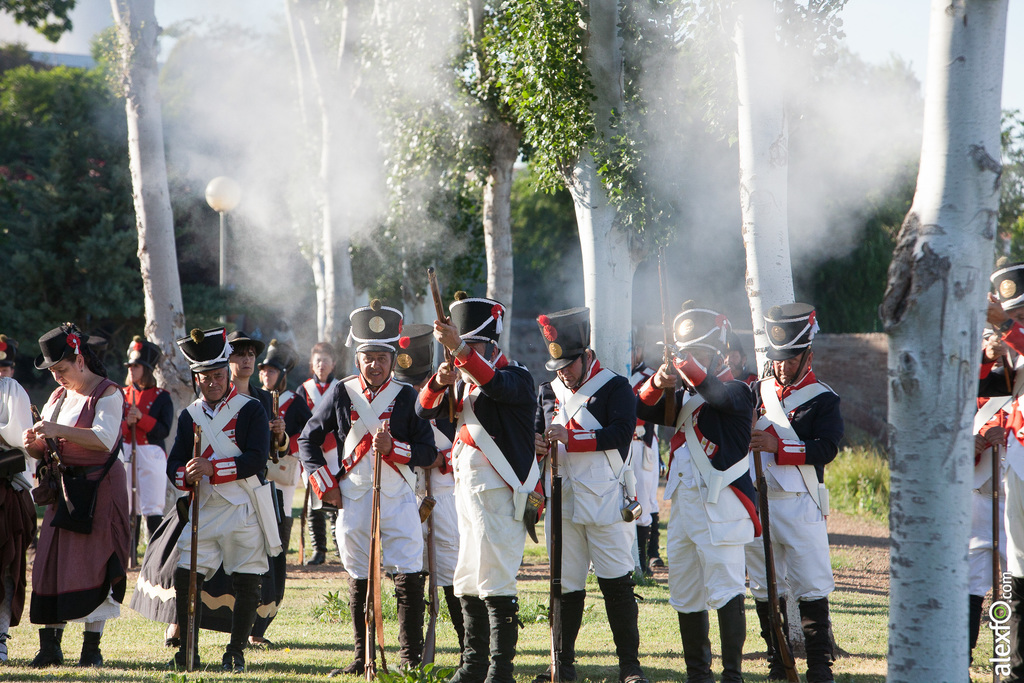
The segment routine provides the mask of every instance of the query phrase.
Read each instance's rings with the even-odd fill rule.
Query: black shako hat
[[[281,372],[286,374],[292,370],[296,365],[298,361],[298,357],[295,351],[289,344],[272,339],[268,345],[266,355],[262,362],[259,363],[259,368],[266,366],[274,367]]]
[[[683,303],[681,312],[673,319],[673,335],[676,345],[679,350],[698,348],[708,349],[715,353],[725,353],[728,347],[727,343],[728,335],[732,328],[728,319],[725,315],[711,309],[698,307],[694,301],[690,300]]]
[[[351,328],[345,345],[350,347],[355,343],[355,352],[380,351],[396,352],[396,345],[402,333],[403,314],[397,309],[382,305],[378,299],[373,299],[368,306],[357,308],[350,313]]]
[[[135,335],[126,352],[127,356],[126,366],[137,364],[144,366],[151,370],[154,370],[162,355],[160,348],[156,345],[144,339],[141,336]]]
[[[462,339],[467,342],[488,342],[497,344],[503,329],[503,321],[506,311],[505,306],[498,301],[482,297],[468,297],[465,292],[460,291],[455,293],[455,301],[449,306],[450,318]]]
[[[794,358],[810,347],[814,336],[819,329],[816,320],[816,314],[813,306],[803,303],[792,303],[781,306],[773,306],[764,317],[766,337],[769,343],[766,356],[769,360],[782,361]]]
[[[18,342],[10,338],[3,334],[0,334],[0,367],[7,367],[15,365],[15,360],[18,350]]]
[[[1019,307],[1024,306],[1024,263],[1011,263],[1004,257],[997,260],[997,270],[991,275],[990,280],[995,291],[996,296],[1005,312]]]
[[[193,329],[189,336],[176,340],[177,345],[190,364],[190,368],[193,373],[201,373],[227,367],[232,349],[224,326],[207,330]]]
[[[88,343],[88,339],[74,323],[68,322],[56,328],[50,330],[40,337],[38,341],[41,353],[35,360],[35,368],[41,370],[48,369],[62,360],[81,354],[82,344]]]
[[[394,374],[397,379],[414,385],[424,380],[433,370],[434,347],[433,326],[426,324],[410,324],[404,327],[403,334],[398,341],[398,352],[394,368]]]
[[[238,347],[247,345],[252,346],[257,357],[262,354],[266,346],[264,342],[252,338],[245,332],[241,330],[234,330],[227,337],[227,341],[232,345],[233,349],[237,349]]]
[[[549,357],[544,367],[549,371],[555,372],[569,365],[584,353],[590,342],[590,310],[584,306],[538,316],[537,321],[541,333],[547,343],[547,350]]]

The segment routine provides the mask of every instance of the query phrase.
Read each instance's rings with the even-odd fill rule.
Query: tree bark
[[[932,0],[922,151],[915,198],[900,231],[880,312],[889,340],[889,407],[891,467],[891,577],[888,666],[888,682],[958,681],[968,668],[967,613],[960,598],[967,594],[970,484],[973,467],[972,429],[988,277],[992,267],[1000,182],[1000,109],[1007,0]]]
[[[775,32],[777,23],[772,3],[761,0],[744,0],[740,5],[735,27],[736,61],[738,92],[738,136],[742,233],[746,253],[747,271],[745,285],[750,307],[757,367],[763,367],[767,346],[763,318],[765,312],[773,306],[793,302],[794,294],[787,221],[788,185],[788,132],[782,82],[783,75]]]
[[[189,404],[194,396],[189,368],[174,342],[185,334],[185,321],[177,262],[172,210],[170,205],[159,94],[157,56],[157,40],[160,30],[155,17],[154,0],[110,0],[119,38],[126,107],[130,164],[139,243],[138,253],[143,281],[146,338],[160,347],[163,357],[154,372],[159,384],[171,393],[177,405]]]
[[[513,254],[511,230],[511,195],[514,164],[517,158],[521,134],[512,124],[496,119],[490,130],[489,150],[492,156],[483,195],[483,221],[487,266],[487,296],[504,304],[508,323],[504,326],[499,345],[504,349],[510,349],[513,305]]]
[[[588,148],[577,160],[567,183],[573,198],[583,258],[585,304],[590,308],[591,324],[591,344],[602,364],[618,372],[627,372],[629,361],[629,337],[632,314],[632,278],[637,264],[631,253],[628,237],[618,223],[616,209],[609,203],[592,154]],[[592,77],[595,99],[593,108],[599,133],[608,133],[610,117],[613,111],[623,107],[622,71],[623,63],[620,38],[618,34],[618,3],[614,0],[590,0],[589,5],[589,20],[587,28],[586,62]]]

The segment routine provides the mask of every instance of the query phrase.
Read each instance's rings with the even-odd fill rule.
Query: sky
[[[847,46],[869,62],[882,63],[894,54],[909,62],[923,84],[925,74],[930,0],[850,0],[842,13]],[[281,0],[156,0],[157,19],[165,26],[190,18],[218,18],[246,24],[258,29],[266,29],[282,17]],[[16,25],[9,17],[0,15],[0,42],[23,41],[33,50],[88,54],[89,40],[93,34],[111,22],[109,0],[80,0],[73,16],[75,30],[54,46],[30,29]],[[1007,44],[1004,66],[1003,109],[1024,109],[1024,41],[1010,39]],[[1024,8],[1020,2],[1010,2],[1007,36],[1024,36]]]

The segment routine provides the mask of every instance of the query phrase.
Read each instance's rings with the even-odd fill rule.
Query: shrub
[[[888,521],[890,475],[886,457],[881,450],[871,447],[857,447],[842,449],[836,459],[826,467],[826,481],[829,491],[830,505],[832,509],[851,514],[863,515],[884,521]]]

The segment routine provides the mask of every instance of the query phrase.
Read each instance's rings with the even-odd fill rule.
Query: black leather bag
[[[51,526],[82,534],[90,534],[92,530],[98,488],[120,453],[120,440],[102,468],[90,468],[75,476],[67,470],[59,478],[61,490],[57,497],[57,508]],[[99,479],[90,479],[86,474],[97,469],[102,469]]]
[[[42,462],[37,470],[37,474],[38,486],[32,489],[31,494],[35,505],[43,507],[56,503],[59,495],[59,484],[60,474],[58,464],[47,457],[46,461]]]
[[[19,473],[25,470],[25,455],[20,449],[2,449],[0,452],[0,478],[10,478]]]

